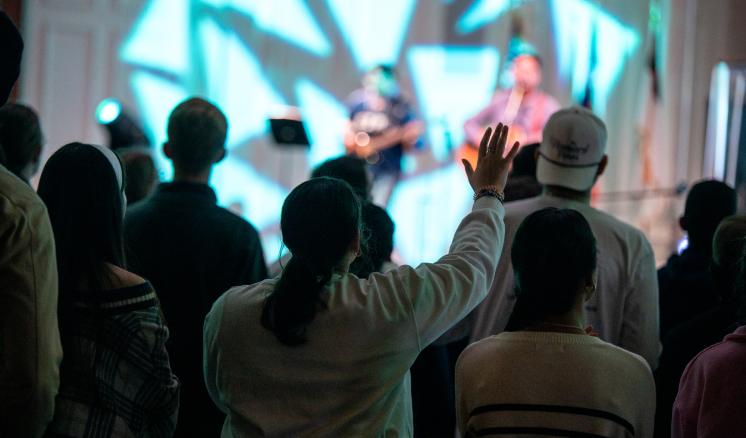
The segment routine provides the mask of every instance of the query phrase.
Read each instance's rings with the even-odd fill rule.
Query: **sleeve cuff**
[[[475,201],[473,205],[472,211],[483,209],[497,210],[501,218],[503,218],[505,214],[505,210],[502,202],[501,202],[496,198],[492,196],[483,196]]]

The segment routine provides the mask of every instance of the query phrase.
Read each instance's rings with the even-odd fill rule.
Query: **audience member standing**
[[[175,427],[179,398],[178,381],[171,372],[166,345],[168,331],[162,319],[156,293],[148,282],[125,269],[122,227],[125,204],[123,192],[123,171],[117,156],[107,148],[78,143],[73,143],[62,147],[48,159],[40,178],[39,194],[48,207],[55,238],[59,279],[59,317],[64,356],[60,370],[60,388],[56,399],[54,418],[48,429],[48,435],[64,437],[108,437],[131,436],[170,437]]]
[[[587,109],[575,107],[558,111],[551,117],[545,127],[537,165],[537,178],[544,187],[544,194],[538,197],[506,204],[506,240],[494,282],[488,297],[475,311],[471,340],[475,341],[504,331],[515,302],[513,271],[508,252],[519,224],[531,213],[546,207],[569,208],[579,211],[588,221],[598,242],[599,253],[598,280],[598,292],[585,305],[586,318],[603,340],[643,356],[654,370],[657,364],[660,348],[658,328],[658,292],[654,256],[651,246],[642,232],[589,205],[591,188],[604,171],[608,161],[605,153],[607,133],[603,122]]]
[[[480,158],[475,171],[467,164],[467,174],[476,194],[474,206],[458,228],[449,253],[438,261],[414,267],[405,266],[361,280],[347,271],[360,250],[361,210],[359,199],[347,183],[331,178],[313,178],[294,189],[284,202],[281,219],[283,239],[293,255],[279,279],[268,280],[255,285],[233,288],[219,298],[205,320],[205,377],[212,398],[228,416],[222,436],[412,436],[412,413],[408,370],[421,350],[471,310],[485,295],[493,277],[503,234],[501,217],[503,209],[498,199],[504,187],[510,161],[517,152],[517,143],[503,159],[507,130],[499,126],[492,138],[488,129],[480,147]]]
[[[159,180],[158,171],[155,164],[151,149],[147,147],[128,147],[116,149],[115,152],[121,159],[125,172],[125,177],[126,181],[125,188],[128,206],[136,203],[150,196],[157,187]]]
[[[514,161],[506,186],[506,202],[510,202],[530,198],[541,195],[543,189],[536,177],[536,166],[537,152],[540,144],[535,143],[522,146],[521,150]]]
[[[228,121],[220,110],[205,100],[192,98],[178,105],[173,111],[168,122],[168,138],[163,150],[174,164],[174,181],[160,185],[150,198],[129,208],[125,221],[126,241],[130,250],[129,262],[133,271],[149,279],[158,292],[165,317],[171,331],[170,352],[174,371],[182,382],[181,403],[176,435],[185,437],[200,436],[211,437],[219,434],[224,417],[209,399],[202,374],[202,328],[205,316],[214,302],[224,291],[233,286],[255,283],[266,278],[267,274],[258,233],[253,226],[238,216],[216,205],[216,196],[208,183],[213,166],[224,157]]]
[[[713,236],[718,225],[722,219],[736,212],[736,195],[734,190],[722,181],[708,180],[693,185],[687,196],[684,215],[679,220],[680,226],[687,233],[688,247],[680,254],[672,254],[665,265],[657,271],[660,297],[660,333],[662,340],[672,328],[716,306],[719,298],[713,288],[710,270]]]
[[[681,379],[677,396],[673,407],[672,438],[705,438],[738,437],[746,436],[746,350],[746,257],[742,257],[736,291],[737,299],[741,304],[737,322],[738,328],[721,342],[706,349],[697,355],[688,365]]]
[[[642,357],[612,345],[586,333],[584,306],[596,292],[596,242],[588,222],[576,210],[547,208],[528,215],[516,231],[512,245],[511,258],[516,280],[515,291],[518,298],[511,317],[511,331],[489,337],[469,346],[459,358],[456,374],[459,427],[462,436],[510,435],[555,436],[652,437],[655,402],[655,389],[650,368]]]
[[[58,327],[57,311],[58,281],[53,235],[46,208],[41,200],[27,184],[0,165],[0,261],[0,437],[40,437],[54,413],[54,400],[59,384],[59,366],[62,356]],[[0,105],[5,103],[19,74],[23,44],[20,34],[5,13],[0,12]]]
[[[740,303],[736,291],[741,256],[746,246],[746,216],[731,216],[723,220],[716,230],[712,245],[712,258],[709,270],[712,272],[712,283],[711,298],[718,301],[718,305],[671,329],[663,339],[663,348],[658,369],[655,374],[657,390],[656,437],[670,437],[671,418],[672,406],[676,396],[681,377],[688,363],[703,349],[720,341],[737,327],[737,314]]]
[[[38,170],[42,151],[43,137],[38,116],[30,107],[18,104],[7,104],[0,108],[0,142],[6,160],[5,167],[20,178],[28,183]]]

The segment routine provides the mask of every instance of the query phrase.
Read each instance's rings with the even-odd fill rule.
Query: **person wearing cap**
[[[0,437],[37,437],[42,435],[53,414],[55,397],[59,386],[59,366],[62,356],[57,317],[58,282],[54,240],[46,207],[29,185],[8,170],[2,153],[0,153],[0,257]],[[5,103],[19,74],[23,47],[23,41],[15,26],[6,14],[0,11],[0,106]]]
[[[544,190],[541,196],[506,204],[506,240],[491,290],[486,300],[476,309],[469,322],[472,342],[504,331],[515,303],[513,269],[508,252],[519,224],[532,212],[548,207],[567,208],[579,211],[588,221],[597,240],[599,252],[597,292],[584,306],[586,320],[603,340],[644,357],[652,369],[656,368],[660,351],[659,333],[658,288],[654,255],[650,244],[641,231],[589,205],[591,189],[608,165],[606,150],[607,132],[604,122],[586,108],[570,107],[552,114],[543,131],[543,139],[538,151],[537,178]]]

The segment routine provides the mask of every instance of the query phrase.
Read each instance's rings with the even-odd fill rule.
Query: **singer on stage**
[[[540,59],[535,53],[520,53],[512,61],[510,70],[513,80],[512,88],[499,90],[494,96],[490,104],[466,122],[464,127],[466,141],[470,146],[478,145],[485,128],[498,122],[502,122],[510,126],[511,132],[514,136],[510,141],[518,141],[523,145],[541,142],[543,127],[551,115],[560,108],[558,101],[538,88],[542,81],[542,64]]]

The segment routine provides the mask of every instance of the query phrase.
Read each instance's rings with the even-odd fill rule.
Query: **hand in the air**
[[[494,131],[490,128],[486,130],[480,143],[477,162],[475,170],[467,160],[462,160],[469,183],[475,192],[481,188],[491,186],[495,186],[498,192],[503,192],[504,190],[511,163],[518,151],[519,147],[519,143],[515,142],[506,156],[504,156],[508,134],[508,127],[499,123]]]

